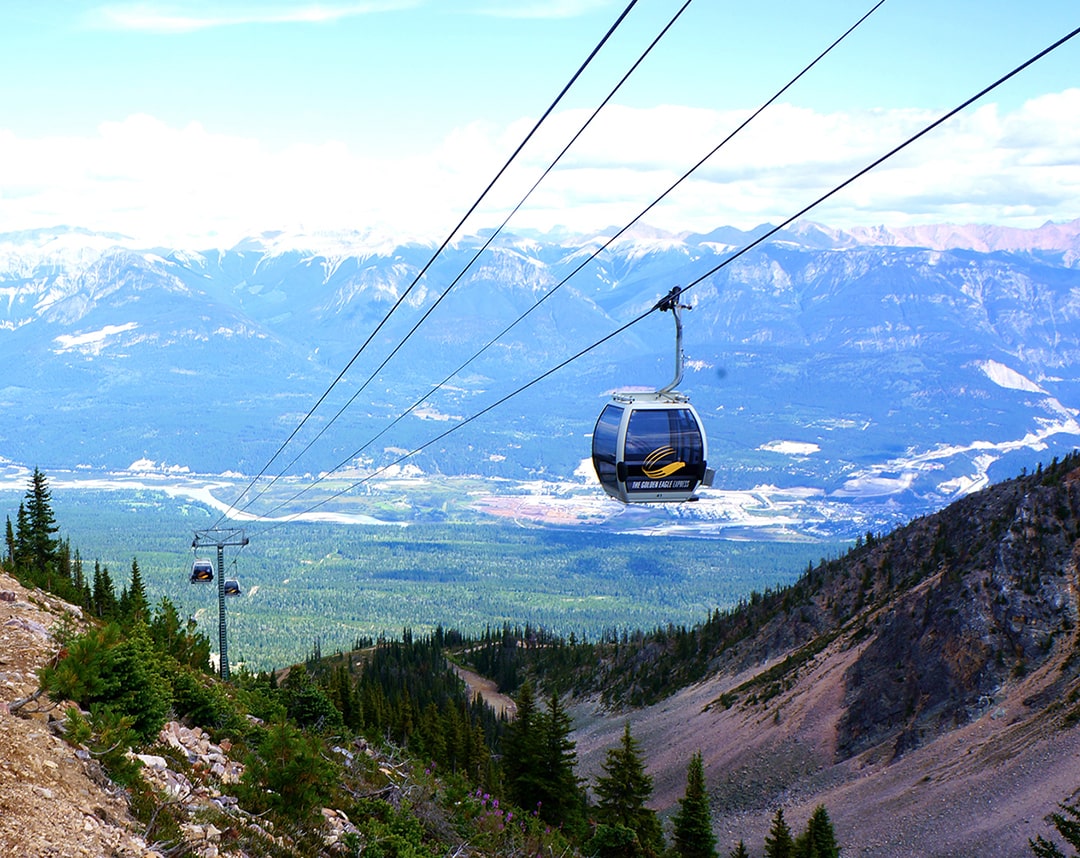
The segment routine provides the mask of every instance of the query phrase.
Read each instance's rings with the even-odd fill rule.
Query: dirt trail
[[[498,691],[497,686],[495,682],[472,671],[457,665],[452,665],[454,672],[465,682],[470,698],[478,695],[499,715],[512,720],[516,713],[516,705],[511,697]]]

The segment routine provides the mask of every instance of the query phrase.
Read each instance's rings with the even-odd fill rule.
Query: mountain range
[[[677,284],[685,287],[683,391],[691,396],[705,423],[716,480],[699,504],[671,510],[681,521],[731,519],[725,493],[750,492],[767,506],[776,493],[801,499],[790,525],[811,533],[847,536],[890,527],[1073,448],[1080,433],[1080,220],[1028,230],[946,225],[842,231],[803,221],[754,245],[771,227],[674,235],[643,228],[585,236],[491,233],[458,238],[433,260],[434,246],[396,243],[373,232],[307,235],[263,234],[224,249],[144,248],[120,236],[64,228],[0,234],[0,352],[6,375],[0,390],[0,457],[18,464],[93,474],[145,468],[194,474],[317,474],[344,466],[362,473],[406,458],[414,471],[435,479],[474,474],[489,478],[495,492],[548,484],[590,493],[589,436],[607,393],[620,387],[662,387],[674,373],[674,327],[669,315],[655,312],[605,342]]]

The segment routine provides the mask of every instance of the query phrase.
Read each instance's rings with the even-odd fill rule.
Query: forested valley
[[[489,626],[530,626],[581,640],[671,624],[693,626],[717,609],[731,608],[753,591],[763,592],[793,582],[809,562],[838,555],[847,543],[763,542],[603,533],[586,528],[540,528],[488,523],[360,525],[300,522],[282,526],[253,523],[244,529],[250,545],[225,551],[225,577],[238,580],[244,596],[228,603],[229,659],[256,672],[302,660],[318,641],[324,651],[350,648],[357,638],[399,637],[404,626],[421,635],[449,625],[475,638]],[[119,592],[136,557],[151,602],[166,595],[184,619],[191,617],[217,642],[217,588],[189,584],[193,532],[213,526],[216,515],[203,505],[149,490],[114,491],[67,488],[54,494],[53,506],[64,535],[71,534],[71,560],[81,562],[89,578],[95,564],[111,572]],[[21,499],[12,491],[6,498],[12,517]],[[197,554],[216,563],[213,546]]]
[[[354,646],[325,653],[317,639],[303,661],[255,672],[241,666],[227,683],[214,678],[210,639],[165,596],[151,604],[137,557],[121,576],[96,563],[91,570],[58,530],[46,477],[36,469],[14,523],[8,518],[4,570],[24,585],[53,592],[82,610],[83,624],[72,622],[58,634],[63,649],[40,675],[39,697],[71,702],[61,728],[68,741],[88,749],[129,793],[131,805],[164,855],[204,855],[184,839],[183,805],[167,800],[145,781],[128,749],[151,750],[194,778],[207,777],[162,743],[159,734],[167,719],[200,725],[245,764],[234,794],[243,814],[218,820],[232,833],[227,850],[242,855],[489,856],[746,856],[818,858],[843,854],[827,808],[819,805],[802,830],[792,830],[779,807],[763,842],[717,842],[700,753],[687,758],[684,795],[665,819],[651,809],[652,783],[628,716],[621,741],[608,750],[601,772],[589,782],[579,777],[567,699],[592,694],[606,706],[626,713],[700,679],[748,644],[766,646],[781,625],[795,653],[719,705],[776,695],[801,664],[861,617],[864,607],[929,575],[935,557],[957,558],[963,550],[950,540],[945,520],[929,529],[933,541],[923,550],[918,522],[904,538],[906,549],[923,563],[902,568],[881,555],[883,539],[869,534],[842,557],[812,565],[792,584],[764,589],[691,625],[670,623],[639,631],[609,630],[587,640],[505,621],[471,633],[449,626],[356,638]],[[454,674],[454,664],[469,666],[514,696],[514,716],[499,715]],[[1068,803],[1052,818],[1061,838],[1080,847],[1073,822],[1080,810]],[[1080,461],[1069,459],[1029,478],[1033,485],[1057,485]],[[327,845],[324,808],[337,808],[350,820],[349,830]],[[1040,837],[1030,845],[1035,856],[1064,855],[1056,844]]]

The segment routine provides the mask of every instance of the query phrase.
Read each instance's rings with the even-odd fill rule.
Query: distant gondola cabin
[[[191,583],[212,583],[214,579],[214,569],[211,561],[203,559],[196,559],[193,564],[190,579]]]
[[[239,583],[237,579],[226,579],[223,584],[224,595],[229,596],[237,596],[241,595],[241,591]]]

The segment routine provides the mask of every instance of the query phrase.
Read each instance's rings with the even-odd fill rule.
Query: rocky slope
[[[715,821],[725,849],[741,838],[760,845],[777,806],[797,828],[819,802],[827,806],[848,856],[1014,856],[1028,854],[1027,839],[1049,834],[1043,816],[1080,789],[1080,651],[1077,580],[1080,551],[1080,473],[1071,459],[1050,469],[994,486],[813,570],[793,591],[760,600],[760,625],[749,635],[715,653],[711,677],[629,717],[657,784],[657,807],[671,810],[682,789],[686,762],[697,749],[703,752]],[[575,709],[581,728],[577,736],[585,774],[595,773],[606,748],[616,745],[627,713],[606,714],[584,702]]]
[[[80,753],[49,729],[50,719],[57,713],[44,701],[21,707],[15,715],[9,705],[30,695],[37,689],[37,668],[56,656],[59,648],[53,633],[61,622],[79,622],[79,610],[39,591],[29,591],[0,572],[0,854],[12,856],[147,856],[153,854],[131,818],[125,795],[106,778],[97,763]]]

